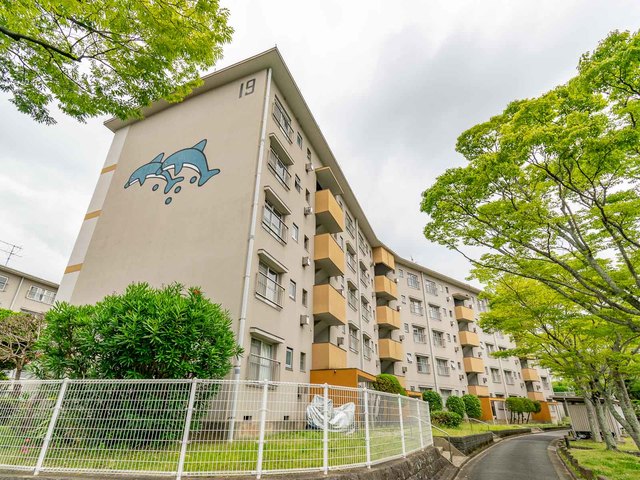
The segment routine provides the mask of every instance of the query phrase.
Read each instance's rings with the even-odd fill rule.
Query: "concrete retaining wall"
[[[493,443],[493,435],[490,433],[484,433],[466,436],[456,437],[451,437],[450,442],[459,450],[464,454],[468,455],[474,451],[484,447]]]
[[[531,428],[518,428],[516,429],[502,430],[493,432],[497,437],[502,438],[514,435],[529,433],[531,433]]]

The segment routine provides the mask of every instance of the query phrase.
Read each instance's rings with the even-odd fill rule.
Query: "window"
[[[289,297],[294,300],[296,299],[296,292],[297,286],[295,281],[291,280],[290,279],[289,290]]]
[[[306,251],[310,250],[309,249],[309,238],[306,236],[304,236],[303,242],[303,246]]]
[[[301,132],[297,132],[296,142],[300,149],[301,148],[302,150],[303,143],[303,139],[300,133]]]
[[[345,213],[345,219],[346,229],[353,238],[355,238],[355,227],[354,222],[350,215],[347,213]]]
[[[425,329],[421,327],[413,326],[413,338],[415,343],[425,344],[427,343],[427,339],[425,333]]]
[[[423,310],[422,303],[421,301],[410,298],[410,310],[413,314],[421,316],[423,315]]]
[[[440,347],[444,347],[446,346],[444,338],[443,332],[434,330],[432,330],[433,341],[434,345]]]
[[[452,390],[448,389],[441,389],[440,391],[443,403],[444,404],[445,404],[448,397],[452,395]]]
[[[429,358],[425,356],[416,355],[416,357],[417,369],[418,373],[422,373],[426,374],[430,373],[429,360]]]
[[[260,262],[257,280],[256,294],[274,303],[279,306],[282,306],[282,300],[284,289],[280,284],[280,274],[276,272],[266,265]]]
[[[447,340],[450,344],[451,340],[451,336],[450,333],[448,333],[446,334],[447,338]]]
[[[515,378],[512,371],[505,370],[504,372],[506,383],[509,385],[514,385],[515,383]]]
[[[361,298],[361,306],[362,314],[361,314],[363,321],[367,322],[367,324],[370,320],[371,316],[371,310],[369,302],[364,298]]]
[[[418,289],[420,288],[419,281],[417,275],[407,272],[407,282],[408,286],[412,288]]]
[[[266,380],[273,381],[278,379],[280,367],[280,363],[274,360],[275,350],[275,346],[252,337],[251,342],[249,360],[249,380]]]
[[[306,353],[302,352],[300,352],[300,360],[299,367],[301,372],[305,372],[306,370]]]
[[[283,162],[281,160],[274,150],[270,150],[268,161],[268,165],[269,169],[276,177],[281,184],[286,187],[287,191],[290,187],[289,186],[291,175],[288,170],[288,166]]]
[[[0,276],[0,291],[5,291],[6,287],[8,283],[8,277],[4,276]]]
[[[304,289],[303,288],[301,298],[302,296],[302,305],[306,307],[308,302],[308,292]]]
[[[412,353],[406,353],[406,360],[408,364],[414,363],[413,362],[413,360]]]
[[[289,347],[286,348],[285,363],[285,368],[288,370],[293,370],[293,349]]]
[[[403,278],[404,276],[404,271],[401,269],[400,268],[398,274],[399,278]]]
[[[295,175],[294,186],[298,193],[300,193],[302,188],[301,184],[301,180],[299,176],[297,175]]]
[[[350,327],[349,330],[349,348],[352,352],[357,353],[359,352],[359,346],[358,331],[354,328]]]
[[[495,350],[495,346],[492,344],[486,343],[487,352],[490,354],[494,352]]]
[[[429,317],[432,319],[437,320],[441,320],[441,311],[440,307],[430,304],[429,305]]]
[[[445,287],[445,290],[447,294],[449,293],[449,289],[446,285]]]
[[[353,310],[357,310],[357,290],[349,285],[348,290],[348,294],[347,296],[348,300],[348,304]]]
[[[370,338],[365,336],[363,336],[363,356],[366,360],[370,360],[371,359],[372,351],[372,342]]]
[[[308,147],[307,150],[307,159],[310,160],[311,160],[312,154],[311,150]]]
[[[360,279],[362,284],[366,287],[368,284],[369,274],[368,276],[367,268],[361,264],[360,267]]]
[[[308,204],[310,204],[310,193],[308,189],[305,189],[305,199]]]
[[[39,302],[51,305],[54,304],[56,292],[48,290],[35,286],[31,286],[26,295],[26,298]]]
[[[404,329],[405,333],[409,333],[409,325],[406,323],[404,323]]]
[[[263,226],[279,240],[283,243],[287,243],[287,233],[288,228],[284,222],[284,215],[277,211],[275,207],[267,200],[265,203],[263,213],[263,218],[262,222]]]
[[[292,237],[294,241],[298,242],[299,240],[299,228],[294,222],[292,225]]]
[[[541,377],[540,376],[543,387],[543,388],[547,390],[551,388],[550,387],[549,382],[547,377]]]
[[[361,234],[359,232],[358,234],[358,241],[359,249],[361,250],[362,254],[366,256],[367,252],[366,246],[364,242],[364,240]]]
[[[293,130],[291,126],[291,119],[285,110],[281,103],[277,97],[275,97],[273,109],[273,116],[277,123],[289,142],[292,142]]]
[[[356,256],[355,252],[351,251],[350,247],[348,245],[347,249],[346,262],[350,269],[355,273],[356,271]]]
[[[491,368],[491,374],[492,382],[496,383],[500,383],[501,381],[501,377],[499,369],[493,368]]]
[[[438,291],[437,286],[435,282],[429,280],[425,280],[425,286],[427,293],[432,294],[430,295],[438,296]]]
[[[450,374],[450,369],[448,361],[445,359],[436,359],[436,363],[437,371],[438,375],[445,376],[449,376]]]

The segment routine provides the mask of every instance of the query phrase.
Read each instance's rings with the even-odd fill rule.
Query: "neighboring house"
[[[58,288],[58,284],[28,274],[5,266],[0,266],[0,308],[21,312],[42,314],[49,310],[55,301]]]
[[[444,395],[474,393],[482,397],[486,418],[492,417],[492,406],[511,394],[546,400],[551,394],[549,373],[529,364],[524,371],[519,359],[497,360],[489,358],[490,349],[508,348],[513,344],[505,337],[482,333],[475,321],[484,307],[477,288],[399,257],[377,237],[277,49],[273,49],[204,77],[204,83],[180,104],[159,102],[144,110],[145,120],[110,120],[105,124],[115,134],[61,284],[59,298],[77,304],[94,302],[134,281],[146,281],[157,286],[175,281],[200,286],[206,294],[229,310],[236,321],[233,327],[246,352],[239,366],[240,378],[357,386],[371,383],[380,372],[394,373],[412,396],[425,389],[437,389]]]

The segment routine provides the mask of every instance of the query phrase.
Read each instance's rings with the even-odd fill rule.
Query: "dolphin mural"
[[[124,186],[125,189],[134,184],[139,183],[141,187],[147,178],[156,178],[166,180],[166,185],[164,191],[166,195],[176,184],[184,180],[184,177],[179,177],[173,178],[166,172],[162,170],[162,158],[164,157],[164,153],[160,153],[150,162],[136,169]]]
[[[199,173],[200,177],[198,181],[198,187],[202,186],[212,177],[220,173],[220,169],[213,169],[209,170],[207,159],[203,151],[208,140],[204,139],[196,144],[192,147],[180,150],[169,156],[162,164],[162,170],[166,172],[168,170],[173,169],[174,175],[178,175],[185,167],[194,170]]]

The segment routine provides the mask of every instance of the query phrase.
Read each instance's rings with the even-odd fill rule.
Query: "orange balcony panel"
[[[379,356],[381,360],[396,361],[403,361],[404,351],[403,347],[401,343],[390,339],[379,339],[378,346],[379,352]]]
[[[395,309],[391,308],[387,306],[377,306],[376,309],[376,316],[377,322],[379,326],[384,327],[391,329],[400,329],[401,327],[400,313]]]
[[[481,358],[473,357],[464,357],[463,359],[464,365],[464,369],[466,373],[484,373],[484,363]]]
[[[328,343],[312,343],[312,370],[342,369],[347,367],[347,352],[336,345],[326,342]]]
[[[323,269],[330,276],[334,276],[343,275],[345,270],[345,254],[333,237],[328,233],[324,233],[315,236],[314,243],[314,260],[316,269]]]
[[[527,397],[532,400],[543,401],[545,400],[544,394],[541,392],[527,392]]]
[[[456,319],[459,321],[474,322],[474,314],[472,309],[467,307],[461,306],[456,306],[455,311]]]
[[[522,379],[525,381],[540,381],[540,378],[538,373],[535,369],[531,368],[522,368],[521,375],[522,373]]]
[[[396,283],[385,275],[376,275],[375,278],[375,293],[377,297],[383,298],[389,300],[396,300],[398,296],[397,291],[397,287]]]
[[[406,389],[406,379],[404,375],[396,375],[396,377],[398,380],[401,386]]]
[[[475,395],[481,397],[488,397],[489,395],[489,389],[487,386],[473,385],[468,385],[468,393],[472,395]]]
[[[346,299],[334,288],[328,284],[315,285],[313,291],[313,313],[315,320],[319,320],[326,321],[328,325],[339,326],[346,324]]]
[[[377,247],[373,249],[373,259],[375,264],[382,264],[386,266],[391,270],[395,270],[395,259],[393,255],[388,251],[382,247]]]
[[[316,222],[325,226],[327,232],[332,233],[336,233],[344,231],[345,227],[345,222],[344,213],[330,190],[318,190],[315,195],[315,202]]]
[[[471,346],[476,347],[480,346],[480,342],[477,333],[469,331],[460,331],[459,334],[460,344],[463,346]]]

